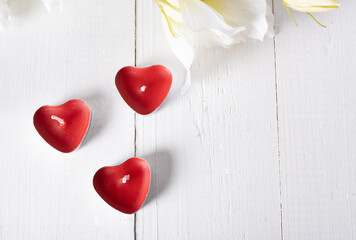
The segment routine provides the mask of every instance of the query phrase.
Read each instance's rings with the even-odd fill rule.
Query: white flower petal
[[[214,0],[204,0],[204,2],[216,10],[224,19],[228,24],[234,27],[240,26],[244,26],[247,30],[242,32],[237,36],[240,40],[245,41],[249,38],[256,39],[262,41],[266,35],[269,25],[273,26],[273,18],[271,19],[272,23],[268,24],[266,17],[272,15],[270,8],[268,8],[265,0],[222,0],[218,1]],[[240,41],[235,41],[236,44]]]
[[[285,5],[295,10],[305,12],[325,12],[333,10],[339,7],[341,5],[335,0],[282,0]]]
[[[165,24],[163,26],[165,34],[166,35],[169,46],[174,54],[185,69],[185,73],[183,72],[182,76],[176,76],[178,75],[173,73],[173,75],[174,81],[179,82],[181,78],[182,79],[181,83],[175,83],[173,84],[179,85],[179,92],[182,94],[187,90],[190,85],[191,80],[190,77],[190,69],[194,58],[194,54],[193,50],[186,40],[183,37],[179,36],[174,37],[171,33],[169,29],[168,23],[166,22],[164,18],[163,20]]]
[[[199,32],[210,31],[216,34],[220,38],[223,43],[232,43],[234,40],[234,36],[238,33],[245,30],[246,28],[245,26],[241,26],[233,27],[226,23],[221,15],[212,8],[203,2],[199,0],[180,0],[180,6],[182,14],[183,19],[188,28],[195,32]]]
[[[46,8],[49,12],[53,12],[55,10],[62,10],[62,0],[42,0],[43,3]]]
[[[268,6],[267,5],[266,14],[266,18],[268,26],[268,30],[266,34],[266,36],[271,38],[275,36],[274,25],[274,16],[272,12],[272,9]]]
[[[183,37],[178,37],[176,38],[171,35],[169,31],[168,27],[164,27],[167,38],[168,41],[173,52],[178,59],[183,65],[184,67],[189,68],[192,64],[192,60],[193,62],[194,55],[193,51],[191,47]]]
[[[164,27],[171,50],[184,68],[183,73],[184,76],[179,76],[178,72],[174,71],[173,75],[174,81],[181,82],[182,78],[186,80],[182,92],[186,89],[190,81],[190,69],[194,55],[192,49],[188,43],[198,41],[200,45],[218,45],[226,47],[242,41],[253,40],[263,40],[266,35],[273,36],[273,15],[265,0],[155,0],[162,12],[164,17]],[[172,66],[176,67],[177,64]]]
[[[10,12],[7,4],[7,0],[0,0],[0,30],[1,30],[6,27],[7,23],[9,19],[9,16]]]

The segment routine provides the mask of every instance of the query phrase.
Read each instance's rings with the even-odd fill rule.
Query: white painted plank
[[[134,115],[120,99],[114,84],[114,77],[119,67],[134,64],[134,31],[135,7],[133,1],[97,1],[91,0],[65,1],[64,11],[52,15],[46,12],[40,1],[15,1],[10,1],[15,15],[12,23],[7,30],[0,32],[0,150],[1,154],[0,181],[0,239],[134,239],[134,216],[119,213],[106,204],[96,193],[92,185],[92,178],[97,169],[106,165],[115,165],[134,154]],[[79,150],[69,154],[62,154],[48,146],[39,136],[32,125],[32,117],[37,108],[44,104],[56,105],[73,98],[80,98],[87,101],[92,109],[93,115],[91,129],[85,143]]]
[[[156,113],[150,116],[137,116],[137,155],[145,158],[150,162],[153,175],[150,196],[148,202],[137,214],[137,239],[280,239],[281,231],[277,139],[273,41],[270,39],[263,43],[241,45],[228,50],[218,48],[209,50],[197,49],[197,56],[193,68],[193,83],[188,93],[175,101],[169,101]],[[138,66],[143,67],[149,59],[157,64],[165,64],[162,54],[166,51],[164,36],[161,29],[161,14],[152,1],[138,0],[137,11],[137,42]]]
[[[314,15],[320,22],[326,25],[326,29],[320,27],[310,18],[305,14],[292,12],[299,23],[298,29],[289,18],[282,4],[276,4],[276,22],[280,27],[280,32],[276,39],[280,140],[280,149],[282,190],[283,228],[284,238],[289,240],[298,239],[355,239],[356,235],[356,97],[356,50],[355,46],[356,34],[354,17],[355,1],[341,1],[341,8],[334,12]]]

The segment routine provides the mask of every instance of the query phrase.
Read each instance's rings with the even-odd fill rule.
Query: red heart
[[[156,65],[146,68],[124,67],[116,74],[115,83],[117,88],[125,102],[135,111],[140,114],[145,115],[150,114],[158,108],[167,96],[172,83],[172,75],[169,69],[160,65]]]
[[[120,165],[112,167],[104,167],[98,170],[94,176],[93,181],[94,188],[104,201],[117,210],[127,214],[132,214],[139,210],[146,198],[149,189],[150,181],[150,169],[148,164],[145,160],[138,158],[131,158]]]
[[[82,100],[75,99],[58,106],[43,106],[36,111],[33,118],[33,122],[36,129],[43,139],[49,144],[60,152],[69,153],[76,149],[82,141],[88,129],[91,115],[89,106]]]

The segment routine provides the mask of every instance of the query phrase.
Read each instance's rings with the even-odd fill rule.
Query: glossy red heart
[[[145,160],[138,158],[131,158],[120,165],[112,167],[104,167],[98,170],[94,176],[93,181],[94,188],[104,201],[117,210],[127,214],[132,214],[139,210],[147,196],[150,184],[150,169],[148,164]]]
[[[36,129],[43,139],[49,144],[60,152],[69,153],[76,149],[80,144],[84,138],[89,126],[91,114],[89,106],[82,100],[75,99],[58,106],[43,106],[36,111],[33,118],[33,122]]]
[[[172,84],[172,75],[169,69],[161,65],[156,65],[146,68],[124,67],[117,74],[115,80],[116,87],[124,100],[133,110],[140,114],[145,115],[152,113],[160,106],[167,96]]]

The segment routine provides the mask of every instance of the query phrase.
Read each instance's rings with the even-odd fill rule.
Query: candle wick
[[[122,178],[122,182],[125,183],[130,179],[130,175],[126,175]]]
[[[63,126],[65,123],[64,119],[58,117],[54,115],[51,115],[51,119],[55,120],[60,124],[58,125]]]

